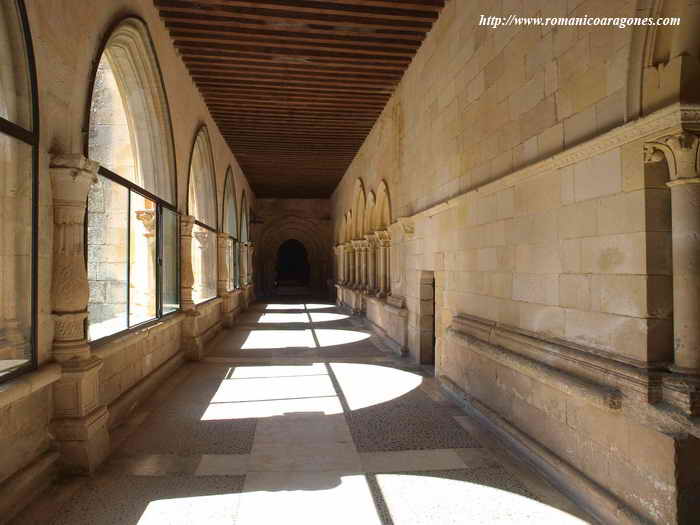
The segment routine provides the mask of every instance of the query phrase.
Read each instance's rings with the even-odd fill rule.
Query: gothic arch
[[[392,222],[391,202],[387,183],[383,180],[380,184],[377,193],[372,222],[372,230],[387,230]]]
[[[213,229],[217,229],[217,194],[212,147],[206,126],[202,125],[196,134],[190,157],[190,165],[188,183],[188,204],[187,213],[197,220]]]
[[[231,167],[229,166],[226,173],[224,185],[224,193],[222,201],[222,213],[221,218],[222,230],[231,236],[238,237],[238,207],[236,199],[236,195],[234,175]]]
[[[364,185],[361,179],[356,180],[352,209],[353,221],[352,233],[351,235],[353,239],[359,239],[364,235],[363,228],[364,224],[365,206],[365,196]]]
[[[148,28],[140,18],[128,17],[117,23],[100,49],[92,75],[86,125],[87,130],[85,150],[89,158],[98,162],[104,167],[135,183],[151,193],[172,204],[176,202],[176,169],[172,125],[167,97],[160,68]],[[124,134],[124,141],[129,141],[133,160],[133,170],[114,169],[120,161],[119,152],[112,145],[115,132]],[[122,115],[122,121],[112,117],[115,109]]]

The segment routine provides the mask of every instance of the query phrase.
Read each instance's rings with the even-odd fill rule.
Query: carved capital
[[[145,237],[150,238],[155,237],[156,229],[156,214],[155,210],[137,210],[135,213],[136,217],[144,226],[146,230]]]
[[[180,232],[182,237],[191,237],[195,221],[194,217],[187,215],[182,215],[180,218]]]
[[[81,205],[85,207],[88,192],[91,185],[97,182],[98,163],[90,160],[79,154],[71,154],[69,155],[56,155],[51,158],[50,165],[50,171],[52,182],[52,190],[55,207],[63,205]]]
[[[698,147],[700,144],[700,136],[687,132],[682,133],[663,137],[655,141],[644,144],[644,158],[645,162],[658,162],[665,159],[668,165],[670,179],[672,184],[677,181],[688,179],[698,179]]]

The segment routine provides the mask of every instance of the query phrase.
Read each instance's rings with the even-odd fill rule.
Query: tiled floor
[[[502,523],[581,523],[581,513],[564,497],[493,444],[493,440],[445,397],[429,371],[381,350],[386,347],[357,319],[349,318],[332,305],[297,302],[293,304],[259,304],[239,318],[236,330],[226,331],[213,341],[205,362],[185,365],[116,433],[122,437],[109,461],[93,478],[65,480],[15,521],[19,523],[76,524],[325,524],[382,525]]]

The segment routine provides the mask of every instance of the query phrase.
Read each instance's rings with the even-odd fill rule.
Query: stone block
[[[558,222],[559,226],[559,238],[566,239],[595,236],[598,232],[598,203],[596,199],[572,204],[561,208]]]
[[[569,274],[563,274],[559,276],[559,305],[566,308],[570,308],[580,310],[591,310],[591,275]]]

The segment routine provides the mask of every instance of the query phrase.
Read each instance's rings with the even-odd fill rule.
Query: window
[[[228,273],[227,280],[227,292],[240,287],[240,267],[238,257],[239,249],[237,235],[238,237],[236,196],[232,170],[229,167],[226,177],[224,196],[224,207],[222,216],[224,217],[224,231],[229,237],[226,244],[226,257]]]
[[[10,0],[0,3],[0,225],[0,356],[0,380],[6,380],[36,366],[35,340],[36,294],[36,222],[38,117],[34,97],[36,83],[31,42],[23,2]]]
[[[217,234],[216,230],[217,220],[217,207],[215,178],[211,145],[206,127],[202,127],[197,134],[192,151],[190,165],[188,197],[188,214],[195,218],[195,224],[193,229],[191,253],[194,279],[192,297],[195,304],[209,300],[217,296]]]
[[[88,338],[94,341],[158,318],[179,308],[178,262],[178,215],[173,204],[175,193],[175,171],[169,113],[158,65],[146,27],[141,21],[129,18],[120,24],[106,43],[95,74],[89,116],[88,157],[100,163],[98,181],[89,191],[87,222],[87,264],[90,295],[88,306]]]

